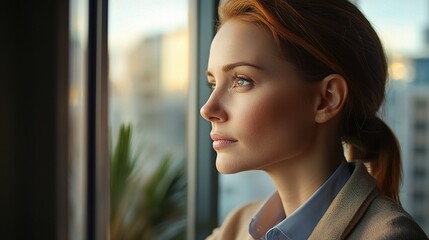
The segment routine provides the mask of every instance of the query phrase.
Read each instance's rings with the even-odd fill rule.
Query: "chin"
[[[245,165],[241,159],[240,160],[236,159],[229,159],[218,155],[216,159],[216,167],[219,173],[226,174],[232,174],[253,169],[254,168],[249,168],[249,166],[245,166]]]
[[[239,172],[241,172],[236,169],[237,168],[230,166],[234,164],[231,164],[219,163],[223,160],[216,160],[216,168],[219,173],[226,174],[233,174]]]

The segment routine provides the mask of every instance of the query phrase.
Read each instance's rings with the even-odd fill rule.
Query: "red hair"
[[[228,0],[219,7],[219,27],[228,20],[233,18],[257,24],[270,32],[283,53],[284,57],[297,66],[304,78],[310,81],[318,81],[329,75],[334,73],[342,75],[347,81],[349,95],[342,113],[342,141],[348,145],[352,159],[360,159],[364,161],[369,169],[370,174],[376,179],[377,185],[381,192],[399,204],[399,187],[401,179],[401,162],[399,144],[394,134],[388,126],[377,116],[377,112],[384,100],[387,75],[387,66],[385,56],[381,42],[371,25],[361,12],[351,3],[345,0]]]

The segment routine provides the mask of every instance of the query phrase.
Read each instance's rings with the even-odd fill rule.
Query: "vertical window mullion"
[[[193,181],[193,188],[189,187],[189,191],[196,191],[189,195],[192,199],[189,200],[189,223],[193,229],[187,232],[193,235],[187,238],[203,239],[209,235],[214,227],[216,227],[218,218],[218,174],[215,167],[215,155],[209,135],[211,129],[210,124],[199,116],[199,109],[205,102],[210,94],[210,90],[205,83],[208,57],[211,41],[215,33],[215,27],[217,19],[217,12],[218,0],[208,1],[196,0],[196,16],[197,20],[196,33],[197,37],[196,62],[196,101],[197,105],[196,114],[196,130],[195,149],[196,153],[194,159],[189,159],[195,163],[191,164],[189,180],[191,185]]]
[[[87,239],[107,239],[109,214],[108,173],[109,169],[107,135],[108,130],[107,127],[107,94],[108,96],[107,81],[107,0],[89,0],[88,54],[88,111],[87,115],[88,127],[88,148],[87,152],[88,156],[87,201]]]

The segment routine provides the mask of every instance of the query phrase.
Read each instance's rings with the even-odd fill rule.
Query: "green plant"
[[[127,126],[121,125],[116,146],[114,152],[110,154],[111,158],[110,173],[110,210],[112,213],[116,211],[121,200],[124,196],[124,192],[129,181],[133,170],[135,166],[136,159],[132,158],[131,147],[131,126],[129,125]]]
[[[132,156],[131,141],[132,134],[130,125],[126,126],[122,125],[118,135],[118,140],[114,151],[111,155],[111,168],[110,181],[111,193],[110,197],[111,201],[110,236],[114,240],[154,239],[177,240],[185,238],[186,220],[186,177],[184,161],[175,164],[170,155],[166,155],[161,159],[153,172],[149,175],[144,175],[142,169],[138,168],[136,162],[138,158]]]

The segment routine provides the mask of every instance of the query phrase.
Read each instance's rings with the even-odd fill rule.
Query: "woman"
[[[398,193],[401,171],[399,145],[393,133],[376,114],[383,101],[386,79],[386,61],[380,41],[370,24],[354,5],[345,0],[228,0],[219,9],[220,21],[218,31],[211,46],[207,75],[209,84],[213,91],[207,102],[201,109],[201,115],[212,124],[213,148],[217,151],[216,166],[221,173],[234,173],[248,170],[261,169],[270,175],[278,191],[265,201],[248,204],[232,212],[221,226],[208,239],[427,239],[426,235],[410,216],[400,206]]]

